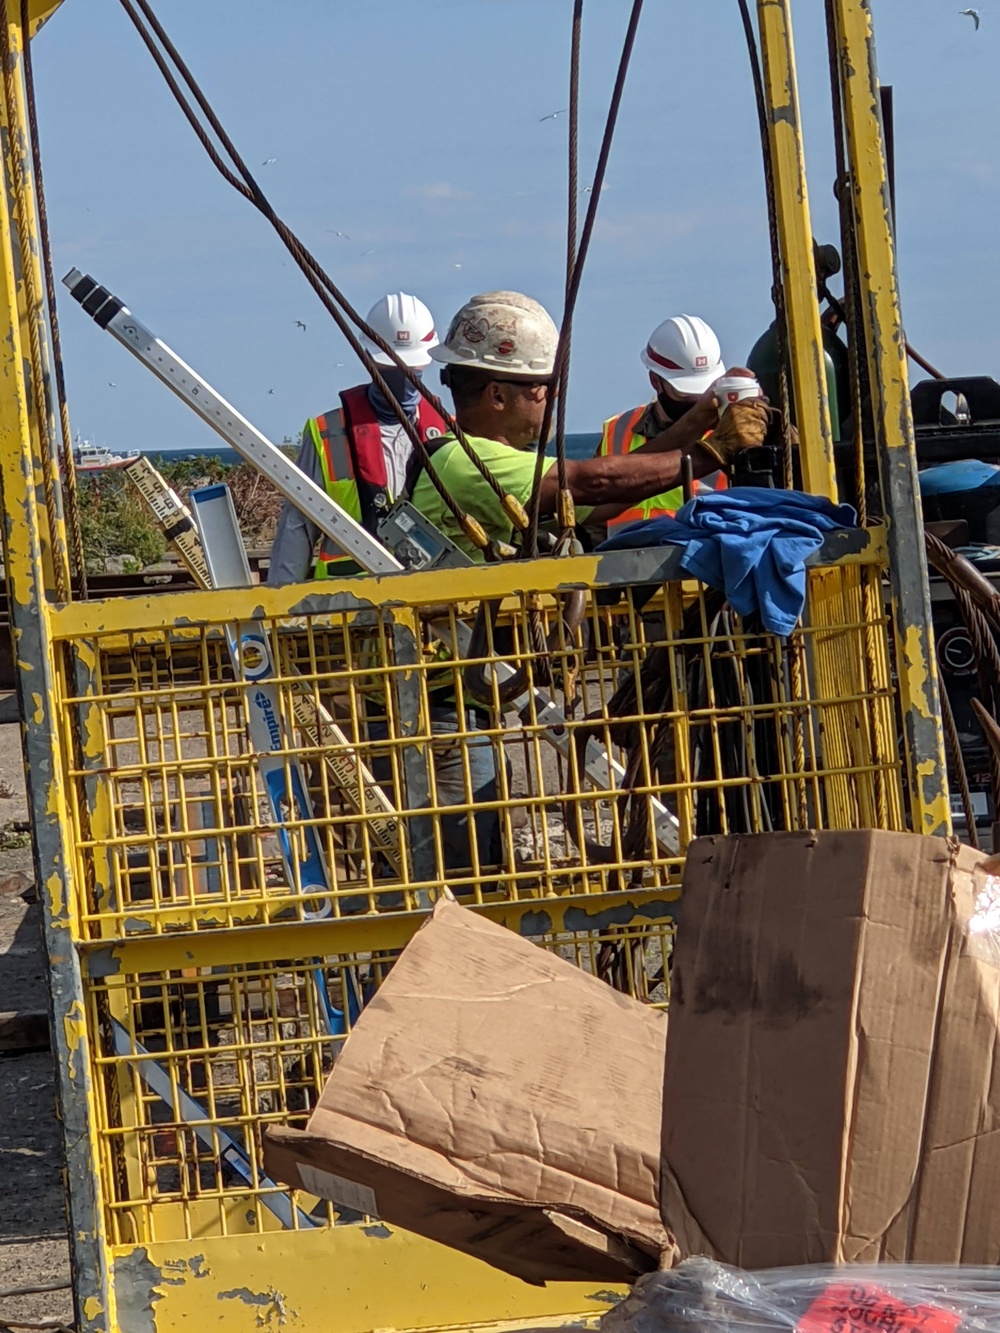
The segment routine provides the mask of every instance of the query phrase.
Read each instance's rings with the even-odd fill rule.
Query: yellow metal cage
[[[832,534],[810,563],[802,624],[784,641],[738,619],[715,593],[685,579],[673,548],[307,585],[92,602],[72,600],[49,399],[34,199],[20,84],[21,22],[10,0],[0,0],[8,47],[0,296],[9,334],[1,343],[0,448],[6,560],[51,984],[80,1333],[166,1333],[177,1328],[375,1330],[557,1327],[592,1323],[618,1294],[578,1283],[532,1288],[462,1255],[267,1179],[261,1165],[261,1133],[271,1123],[303,1124],[357,1015],[442,890],[649,1005],[668,1004],[670,955],[685,849],[699,833],[869,826],[947,833],[948,810],[905,378],[867,5],[861,0],[828,0],[851,166],[886,525]],[[774,191],[806,488],[832,495],[834,480],[787,0],[760,0],[758,11],[774,161]],[[246,733],[250,684],[230,667],[227,627],[252,623],[277,663],[275,728],[308,791],[276,824],[265,799],[266,775]],[[459,662],[441,650],[476,622],[480,630]],[[321,883],[302,874],[308,848],[319,848],[327,872]],[[485,759],[494,777],[487,797],[475,776]],[[449,726],[437,706],[445,691],[457,703]]]

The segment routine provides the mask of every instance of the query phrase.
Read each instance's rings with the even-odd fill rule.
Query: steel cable
[[[20,13],[21,18],[26,106],[39,233],[42,269],[47,301],[57,403],[62,447],[61,454],[62,478],[66,493],[65,514],[77,574],[79,595],[85,600],[88,595],[86,566],[79,510],[77,484],[72,452],[72,440],[56,296],[38,130],[36,103],[30,35],[30,0],[21,0]]]
[[[439,479],[423,440],[385,381],[375,361],[351,328],[348,320],[386,355],[440,415],[484,480],[490,486],[515,526],[524,526],[526,518],[518,505],[511,513],[510,500],[439,399],[399,357],[393,348],[362,318],[311,253],[274,210],[185,63],[146,0],[135,0],[147,21],[193,95],[219,141],[234,164],[242,181],[224,162],[170,70],[165,59],[130,0],[121,0],[122,6],[151,55],[186,118],[220,174],[270,222],[372,380],[395,413],[436,490],[466,535],[480,548],[487,544],[478,523],[461,509]]]
[[[21,276],[23,282],[31,378],[30,403],[34,406],[39,435],[44,496],[49,530],[50,552],[53,568],[53,589],[59,602],[69,598],[68,555],[60,538],[61,514],[55,471],[57,461],[52,434],[42,348],[43,304],[35,282],[30,214],[29,185],[15,127],[18,123],[15,68],[10,38],[10,16],[8,0],[3,0],[0,15],[0,60],[3,66],[4,97],[8,135],[7,148],[11,171],[11,190],[14,198]]]
[[[574,0],[571,43],[568,140],[568,170],[566,273],[564,304],[564,325],[566,325],[565,309],[568,305],[573,272],[575,266],[578,223],[577,197],[579,176],[578,172],[579,82],[583,0]],[[571,333],[571,327],[566,326],[567,348],[563,371],[558,383],[555,447],[559,495],[559,511],[560,537],[567,538],[575,528],[575,508],[568,485],[565,446],[565,436]],[[544,453],[546,445],[540,440],[538,449]]]
[[[573,315],[596,219],[596,215],[638,25],[644,0],[633,0],[632,7],[610,102],[587,209],[571,277],[567,285],[564,313],[553,366],[552,383],[558,385],[561,381],[568,358],[569,338]],[[547,398],[542,424],[529,513],[529,521],[523,544],[523,551],[529,555],[537,555],[540,491],[546,440],[552,423],[554,396],[551,392]]]

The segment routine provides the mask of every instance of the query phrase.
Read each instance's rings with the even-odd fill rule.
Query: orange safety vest
[[[312,419],[307,424],[319,457],[325,489],[328,495],[371,533],[377,536],[377,525],[394,499],[389,493],[380,424],[368,396],[367,386],[362,385],[341,392],[341,409]],[[313,575],[320,578],[356,572],[357,564],[324,534]],[[416,425],[423,441],[444,435],[446,423],[424,398],[419,399]]]
[[[638,432],[651,408],[652,404],[646,403],[605,421],[597,456],[625,455],[644,445],[649,437]],[[662,516],[673,517],[684,502],[682,485],[635,504],[607,523],[609,537],[615,529],[639,521]],[[721,470],[696,482],[698,493],[706,493],[727,488],[726,474]]]

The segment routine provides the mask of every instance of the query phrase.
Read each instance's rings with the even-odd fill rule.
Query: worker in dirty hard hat
[[[499,291],[475,296],[457,313],[443,342],[431,350],[431,358],[443,364],[442,380],[452,392],[456,418],[472,447],[503,489],[527,507],[532,493],[536,463],[533,447],[537,444],[553,373],[558,334],[551,317],[537,301],[517,292]],[[740,438],[707,436],[711,424],[719,421],[717,404],[709,386],[724,372],[716,343],[716,356],[705,369],[712,371],[685,411],[679,411],[655,436],[629,452],[608,451],[591,459],[566,461],[567,481],[582,522],[592,509],[604,519],[681,485],[682,455],[690,453],[695,478],[708,476],[727,466],[740,449],[762,443],[767,426],[766,404],[747,404],[751,421],[744,420]],[[434,468],[443,484],[465,512],[477,519],[491,539],[508,541],[512,526],[495,494],[452,436],[446,435],[431,444]],[[464,534],[415,458],[408,481],[413,504],[474,559],[484,558]],[[553,458],[544,460],[540,492],[540,514],[556,512],[559,486]]]
[[[639,358],[646,368],[655,398],[605,421],[597,457],[626,457],[638,450],[675,449],[674,429],[683,422],[691,439],[701,441],[718,423],[718,410],[711,390],[714,383],[726,373],[718,338],[709,325],[698,316],[680,315],[667,318],[652,332]],[[587,527],[593,531],[606,522],[608,537],[617,529],[637,521],[674,514],[683,504],[683,488],[678,484],[623,507],[605,506],[589,515]],[[726,488],[726,474],[722,468],[702,475],[696,486],[701,491]]]
[[[375,535],[377,523],[402,488],[411,451],[411,442],[393,409],[372,382],[341,391],[339,407],[306,422],[297,465],[353,518]],[[324,534],[317,554],[316,550],[321,530],[290,502],[285,502],[271,550],[268,584],[279,585],[303,581],[312,572],[317,579],[358,573],[358,565]],[[400,292],[384,295],[368,312],[367,323],[393,348],[401,360],[418,376],[430,362],[429,352],[438,342],[433,317],[425,304],[412,295]],[[367,339],[363,339],[393,394],[427,442],[443,434],[444,422],[390,357]]]

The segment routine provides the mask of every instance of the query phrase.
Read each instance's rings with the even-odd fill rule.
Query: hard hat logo
[[[512,340],[508,338],[499,343],[496,349],[499,355],[508,356],[512,354],[516,351],[516,343]]]
[[[708,356],[699,356],[695,358],[695,364],[696,368],[704,368],[708,366]]]
[[[409,344],[411,336],[410,331],[405,329],[401,329],[397,331],[396,338],[396,342],[400,344]]]
[[[474,344],[482,343],[485,339],[490,327],[487,321],[483,319],[473,321],[466,319],[462,327],[462,335],[467,342]]]

